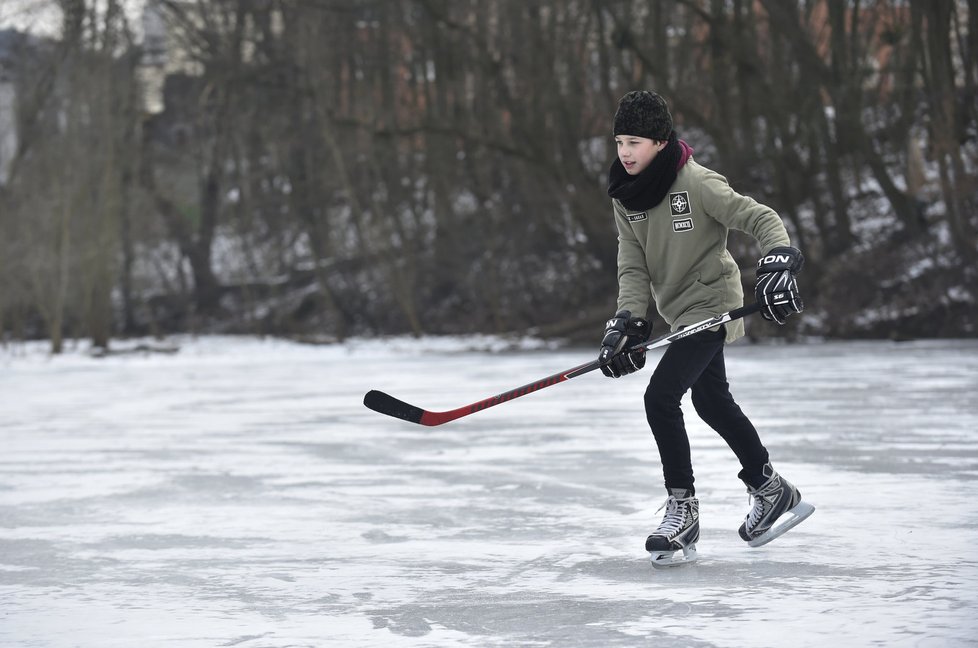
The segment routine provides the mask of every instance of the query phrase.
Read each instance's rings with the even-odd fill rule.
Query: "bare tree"
[[[618,97],[636,87],[654,88],[669,98],[680,134],[693,142],[697,157],[728,176],[734,185],[779,209],[815,269],[810,289],[844,303],[830,274],[871,251],[894,267],[910,264],[919,249],[944,250],[937,219],[946,219],[956,259],[969,259],[975,249],[974,174],[975,11],[972,2],[673,0],[651,3],[537,0],[415,0],[393,3],[370,0],[154,0],[167,32],[150,46],[167,71],[162,113],[140,114],[135,48],[118,1],[63,0],[64,32],[20,78],[17,151],[0,198],[0,223],[20,245],[4,245],[3,269],[31,290],[6,288],[0,297],[4,329],[43,319],[48,336],[87,334],[104,346],[112,330],[197,329],[308,334],[337,338],[364,332],[563,331],[606,315],[614,300],[615,233],[605,190],[608,165],[614,156],[609,125]],[[874,236],[865,216],[883,205],[895,217],[884,237]],[[745,266],[755,252],[750,241],[734,236],[731,247]]]

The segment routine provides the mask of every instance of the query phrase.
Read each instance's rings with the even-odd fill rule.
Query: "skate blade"
[[[698,558],[695,545],[690,545],[682,548],[682,558],[675,555],[679,551],[650,552],[652,565],[655,568],[659,569],[668,568],[695,562]]]
[[[788,519],[778,518],[784,521],[770,529],[760,536],[747,542],[749,547],[758,547],[767,544],[780,536],[809,517],[815,510],[814,506],[804,501],[800,501],[795,507],[786,511],[785,516],[789,516]]]

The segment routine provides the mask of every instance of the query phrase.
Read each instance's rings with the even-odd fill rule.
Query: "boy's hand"
[[[759,260],[757,268],[757,280],[755,286],[755,300],[763,306],[761,313],[766,320],[776,322],[780,325],[784,324],[789,314],[803,312],[803,303],[800,297],[796,276],[804,264],[804,257],[798,249],[791,247],[776,247]]]
[[[622,310],[606,323],[606,328],[598,359],[601,364],[601,369],[605,376],[617,378],[634,372],[644,367],[646,359],[645,351],[627,352],[627,349],[648,339],[651,333],[651,327],[645,319],[631,316],[631,312],[627,310]]]

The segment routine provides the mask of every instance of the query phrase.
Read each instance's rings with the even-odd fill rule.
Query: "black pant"
[[[691,461],[689,442],[680,405],[683,396],[691,387],[693,405],[698,415],[724,439],[737,456],[743,469],[741,475],[757,475],[768,460],[768,454],[751,422],[743,413],[730,393],[726,376],[723,352],[725,332],[722,325],[718,331],[705,331],[680,340],[669,345],[654,371],[645,395],[646,414],[660,453],[666,487],[693,489],[694,476]]]

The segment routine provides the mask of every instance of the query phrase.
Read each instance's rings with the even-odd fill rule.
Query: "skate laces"
[[[680,505],[680,502],[685,502],[689,500],[680,500],[670,495],[664,503],[656,512],[657,513],[665,507],[666,513],[662,521],[656,530],[654,535],[664,535],[670,538],[677,533],[682,527],[685,521],[685,507]]]
[[[747,529],[753,529],[759,522],[763,515],[764,505],[764,499],[758,495],[760,495],[759,491],[751,492],[749,490],[749,503],[753,500],[753,505],[747,517],[746,523]]]
[[[755,489],[748,487],[749,505],[752,501],[752,507],[747,517],[746,524],[748,529],[754,528],[760,521],[764,513],[764,506],[765,500],[763,495],[775,492],[780,488],[780,480],[776,480],[773,478],[764,486]]]

